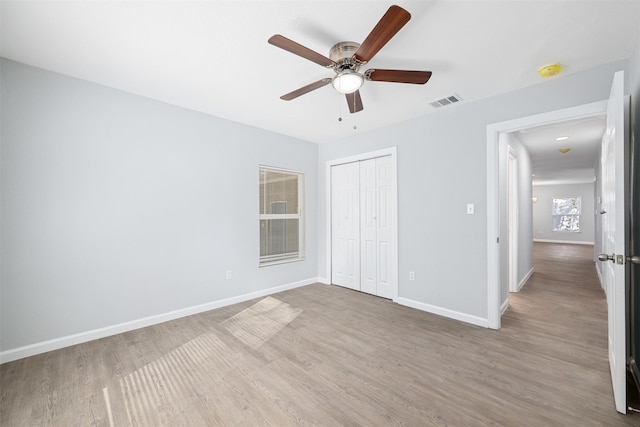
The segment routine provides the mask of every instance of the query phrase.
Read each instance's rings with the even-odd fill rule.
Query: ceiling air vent
[[[439,108],[445,106],[458,102],[462,100],[460,96],[456,94],[453,95],[448,97],[446,97],[441,99],[430,103],[431,106],[435,108]]]

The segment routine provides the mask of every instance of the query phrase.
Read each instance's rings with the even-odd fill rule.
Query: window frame
[[[259,165],[258,176],[258,226],[259,236],[258,263],[260,268],[269,266],[301,261],[306,260],[305,235],[305,217],[304,213],[305,193],[305,173],[301,171],[283,168],[264,165]],[[262,205],[260,207],[262,175],[266,171],[295,175],[297,175],[297,190],[298,213],[270,214],[262,213]],[[298,219],[298,251],[287,254],[275,255],[269,255],[264,256],[261,254],[262,242],[262,235],[261,228],[263,220],[277,220],[280,219],[284,220],[291,219]],[[271,204],[276,203],[281,203],[286,201],[272,201]]]
[[[552,197],[551,209],[552,225],[551,232],[577,233],[581,233],[582,229],[580,220],[582,215],[582,196],[565,196],[563,197]],[[556,204],[555,201],[561,199],[565,200],[570,199],[574,199],[579,200],[579,213],[556,213],[555,208]],[[556,229],[556,217],[571,217],[579,219],[578,220],[577,230],[572,230]]]

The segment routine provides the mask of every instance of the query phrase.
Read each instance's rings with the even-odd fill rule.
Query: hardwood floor
[[[510,296],[511,307],[505,314],[500,332],[472,326],[398,305],[386,300],[338,287],[316,284],[236,305],[1,365],[0,422],[2,426],[50,425],[61,426],[113,425],[234,426],[340,425],[361,426],[639,426],[640,415],[619,415],[614,408],[607,357],[606,303],[593,264],[592,246],[535,244],[535,273],[520,293]]]

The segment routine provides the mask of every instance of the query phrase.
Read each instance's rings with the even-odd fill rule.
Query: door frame
[[[511,120],[491,124],[487,125],[487,241],[487,326],[492,329],[501,329],[500,263],[509,261],[500,259],[500,246],[499,239],[500,235],[499,174],[499,138],[501,133],[506,133],[546,124],[562,122],[606,114],[607,108],[607,100],[596,102]]]
[[[392,217],[391,221],[392,231],[392,236],[391,241],[392,245],[391,268],[390,276],[392,277],[395,285],[392,294],[392,300],[396,302],[398,295],[399,280],[398,275],[398,213],[397,190],[397,147],[393,146],[388,148],[331,160],[327,161],[325,165],[325,178],[326,182],[325,189],[326,210],[325,214],[326,226],[325,242],[326,254],[326,270],[328,284],[332,284],[332,226],[331,222],[332,206],[331,166],[389,156],[391,157],[391,187],[392,191],[391,200],[391,209]]]
[[[512,148],[508,146],[507,153],[507,159],[508,163],[507,174],[508,197],[507,200],[508,222],[508,274],[509,292],[517,292],[518,290],[518,232],[519,198],[518,177],[519,173],[518,162],[518,157]]]

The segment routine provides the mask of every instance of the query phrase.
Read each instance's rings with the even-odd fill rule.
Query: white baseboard
[[[522,280],[518,283],[517,287],[516,292],[518,292],[522,289],[526,282],[527,282],[534,272],[534,268],[532,267]]]
[[[576,241],[557,240],[543,239],[533,239],[533,242],[551,243],[568,244],[589,245],[594,245],[594,242]]]
[[[225,299],[210,302],[165,313],[88,331],[33,344],[0,352],[0,364],[86,342],[134,330],[215,309],[288,290],[318,282],[322,280],[316,277],[304,280],[257,291]]]
[[[509,307],[509,299],[507,298],[501,305],[500,310],[500,314],[502,315],[506,312]]]
[[[325,277],[318,277],[317,280],[320,283],[324,284],[329,285],[331,284],[329,279]]]
[[[482,318],[464,313],[436,306],[401,297],[399,297],[394,300],[398,304],[435,314],[449,318],[472,324],[477,326],[488,327],[488,319]]]

